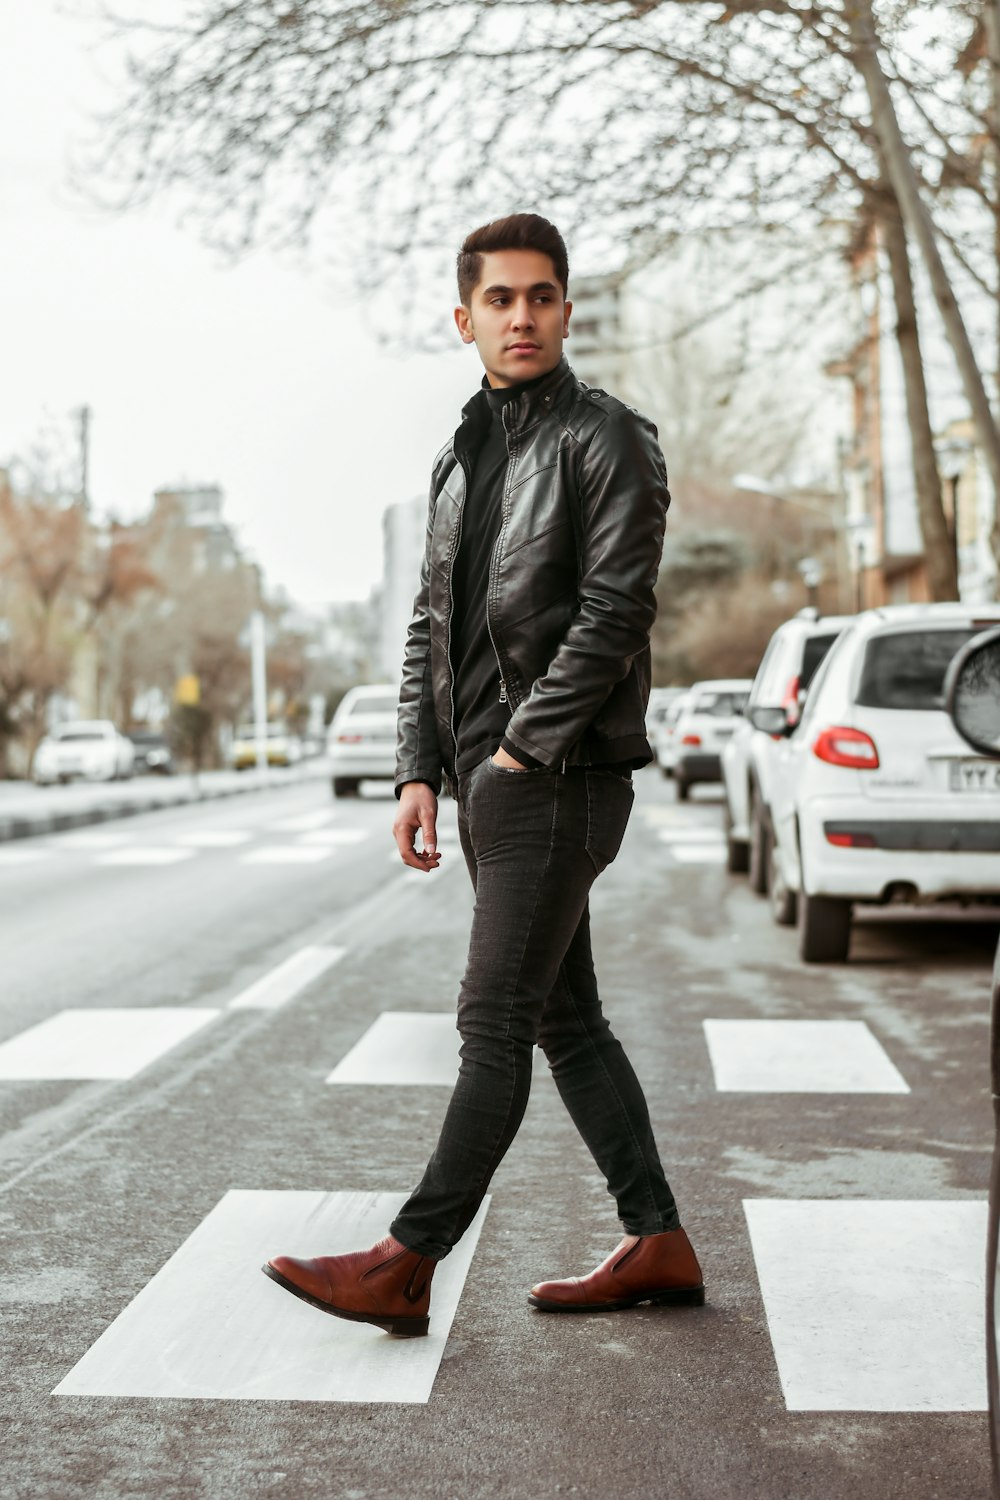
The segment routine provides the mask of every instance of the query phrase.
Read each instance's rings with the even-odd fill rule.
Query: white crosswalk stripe
[[[703,1024],[717,1090],[754,1092],[909,1093],[909,1087],[865,1022],[853,1020],[706,1019]]]
[[[56,1388],[53,1395],[337,1402],[426,1403],[429,1399],[488,1207],[488,1198],[456,1248],[437,1268],[433,1285],[434,1315],[426,1338],[395,1340],[374,1326],[324,1316],[287,1293],[261,1273],[260,1266],[273,1254],[332,1255],[380,1240],[407,1194],[388,1193],[235,1190],[228,1192],[195,1231],[125,1309]]]
[[[384,1011],[328,1076],[326,1082],[332,1084],[412,1085],[454,1085],[459,1067],[459,1039],[454,1012],[423,1013]]]
[[[262,846],[247,852],[241,858],[242,863],[250,865],[288,865],[314,863],[330,858],[333,851],[331,847],[294,845],[286,846]]]
[[[196,851],[190,848],[161,846],[135,846],[111,850],[96,857],[95,863],[104,866],[164,866],[182,862],[193,857]]]
[[[743,1203],[786,1405],[790,1411],[957,1412],[987,1409],[982,1326],[987,1204],[967,1201],[748,1200]]]
[[[220,1011],[179,1008],[147,1008],[143,1009],[84,1009],[63,1011],[0,1045],[0,1080],[119,1080],[129,1078],[218,1017]]]
[[[327,946],[306,946],[290,956],[227,1003],[229,1009],[275,1009],[285,1004],[338,962],[345,954],[343,947]]]

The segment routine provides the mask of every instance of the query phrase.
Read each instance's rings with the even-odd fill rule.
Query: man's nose
[[[530,302],[527,298],[516,301],[513,308],[512,323],[513,327],[520,329],[534,327],[534,318]]]

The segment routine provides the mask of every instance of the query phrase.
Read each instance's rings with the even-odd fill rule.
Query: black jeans
[[[659,1160],[642,1088],[601,1010],[591,952],[588,899],[593,880],[618,853],[631,809],[634,791],[625,776],[598,768],[510,771],[487,760],[459,781],[459,831],[476,893],[469,954],[457,1004],[462,1063],[439,1140],[421,1182],[391,1226],[392,1235],[413,1251],[439,1260],[458,1242],[479,1208],[492,1176],[517,1132],[528,1100],[534,1044],[543,1050],[564,1103],[606,1180],[627,1233],[649,1234],[678,1227],[679,1215]]]

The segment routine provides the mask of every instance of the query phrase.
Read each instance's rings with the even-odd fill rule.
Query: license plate
[[[951,760],[949,764],[949,790],[957,792],[980,793],[1000,792],[1000,762],[964,760]]]
[[[716,729],[714,732],[716,740],[725,740],[731,737],[733,732],[729,727],[724,729]]]

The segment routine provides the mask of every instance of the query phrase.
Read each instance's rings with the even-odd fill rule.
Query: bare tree
[[[330,246],[369,292],[413,283],[415,261],[445,273],[440,252],[473,217],[520,205],[524,182],[573,228],[585,258],[604,260],[626,244],[631,264],[647,261],[689,233],[760,231],[803,237],[825,220],[886,219],[921,521],[934,594],[952,596],[956,587],[926,404],[905,234],[900,238],[899,210],[928,264],[991,471],[1000,443],[940,244],[962,257],[962,237],[930,221],[926,203],[955,127],[906,51],[912,10],[936,17],[957,59],[976,1],[950,8],[936,0],[813,0],[730,0],[723,8],[706,0],[414,0],[389,7],[380,0],[201,0],[187,22],[165,27],[121,23],[132,48],[124,103],[109,120],[90,174],[119,206],[179,188],[210,241],[236,255],[255,245]],[[906,139],[890,91],[905,94]]]

